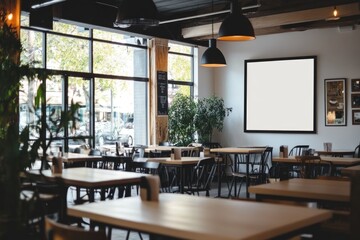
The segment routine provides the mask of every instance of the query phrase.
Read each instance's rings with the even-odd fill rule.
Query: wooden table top
[[[171,151],[173,149],[180,149],[185,151],[186,150],[191,150],[195,148],[196,147],[190,146],[149,146],[145,148],[145,152],[156,151],[154,150],[159,151]]]
[[[324,156],[320,156],[320,160],[330,162],[334,165],[339,166],[349,166],[353,165],[360,164],[360,158],[342,157],[334,157]],[[273,162],[282,163],[288,163],[292,164],[297,163],[297,159],[296,161],[295,156],[290,156],[286,158],[275,157],[274,156],[272,160]]]
[[[176,194],[164,194],[160,194],[158,202],[141,201],[140,197],[133,197],[101,202],[72,206],[68,207],[68,214],[72,216],[89,218],[93,220],[117,226],[123,228],[129,228],[140,231],[185,239],[231,240],[236,239],[267,239],[315,224],[323,221],[331,217],[331,211],[274,204],[223,199],[218,199]]]
[[[231,147],[226,147],[222,148],[214,148],[210,149],[210,152],[213,153],[220,153],[237,154],[243,154],[256,153],[260,153],[266,150],[266,148],[255,148]]]
[[[316,150],[315,153],[317,153],[319,155],[330,155],[335,156],[335,155],[337,156],[352,155],[354,154],[354,150],[349,150],[335,149],[330,151],[320,150]]]
[[[102,156],[94,156],[86,154],[76,153],[64,153],[62,157],[61,157],[63,162],[68,163],[80,162],[89,161],[97,161],[102,160]],[[49,155],[48,157],[47,155],[47,159],[50,161],[54,156]]]
[[[360,165],[358,165],[356,166],[348,167],[341,169],[341,174],[347,176],[360,175]]]
[[[77,186],[87,188],[94,188],[107,186],[111,186],[125,184],[135,184],[140,183],[140,177],[146,175],[145,174],[130,172],[110,170],[93,168],[68,168],[62,170],[62,173],[58,174],[54,174],[49,170],[43,170],[43,175],[48,178],[52,178],[59,177],[62,179],[64,184],[71,186]],[[29,173],[32,174],[39,174],[39,170],[30,170]]]
[[[269,184],[263,184],[249,187],[249,192],[255,194],[277,196],[310,199],[329,201],[346,202],[350,202],[350,182],[346,181],[323,180],[317,179],[297,179],[299,178],[282,181]]]
[[[192,165],[196,164],[201,160],[208,159],[212,157],[182,157],[181,159],[177,160],[172,160],[168,157],[162,157],[160,158],[137,158],[133,161],[145,162],[148,161],[159,162],[168,165]]]

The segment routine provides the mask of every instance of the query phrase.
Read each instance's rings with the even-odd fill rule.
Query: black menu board
[[[157,93],[158,111],[158,115],[167,115],[168,113],[168,99],[167,72],[161,71],[157,71]]]

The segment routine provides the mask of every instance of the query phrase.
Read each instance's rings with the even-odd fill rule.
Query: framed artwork
[[[355,125],[360,125],[360,110],[352,110],[352,124]]]
[[[360,79],[352,79],[351,82],[351,91],[354,92],[360,92]]]
[[[358,94],[351,94],[351,104],[352,108],[360,108],[360,93]]]
[[[346,78],[337,78],[335,79],[325,79],[325,87],[324,85],[325,92],[324,97],[325,95],[325,126],[346,126],[347,121],[346,114]]]
[[[253,59],[245,60],[244,69],[245,74],[244,85],[244,131],[250,133],[316,133],[316,64],[317,56],[301,56],[299,57],[258,59]]]

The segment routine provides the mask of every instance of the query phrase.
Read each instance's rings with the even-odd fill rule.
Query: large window
[[[62,111],[68,109],[72,101],[81,105],[78,114],[79,120],[75,128],[63,129],[54,144],[64,146],[65,150],[73,150],[83,144],[89,144],[93,147],[101,148],[106,146],[111,150],[117,141],[127,145],[139,144],[147,144],[147,91],[148,73],[147,39],[140,38],[103,30],[87,28],[61,22],[54,22],[54,27],[52,31],[45,31],[29,27],[29,20],[27,16],[22,16],[21,40],[24,50],[21,55],[21,62],[30,63],[35,68],[44,68],[49,70],[50,77],[46,82],[47,115],[55,118],[59,116]],[[39,109],[32,108],[36,91],[39,83],[35,81],[29,82],[25,79],[20,94],[20,129],[30,123],[35,123],[39,118]],[[31,132],[33,138],[37,137],[39,133]],[[48,139],[51,134],[51,127],[47,135]]]
[[[193,81],[194,75],[193,77],[194,57],[194,48],[189,46],[171,43],[169,43],[169,48],[170,48],[168,56],[168,101],[170,106],[172,101],[172,100],[177,93],[180,93],[187,96],[193,96],[193,88],[194,86]]]

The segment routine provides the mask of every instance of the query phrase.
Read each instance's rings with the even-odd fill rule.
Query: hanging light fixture
[[[114,23],[114,27],[127,28],[131,26],[141,26],[146,27],[159,26],[158,13],[156,6],[152,0],[124,0],[120,6],[117,15],[116,19]]]
[[[223,54],[222,53],[216,46],[216,39],[214,38],[213,23],[213,19],[212,21],[212,37],[209,41],[209,47],[203,54],[201,60],[201,66],[206,67],[222,67],[226,66],[226,61]],[[213,0],[212,2],[212,12],[213,10]]]
[[[229,15],[225,18],[220,27],[218,35],[219,35],[218,40],[227,41],[244,41],[251,40],[255,39],[255,35],[253,27],[251,23],[247,17],[240,13],[240,8],[239,8],[237,0],[232,0],[231,5],[231,11]]]
[[[332,16],[326,19],[326,21],[335,21],[340,19],[339,14],[338,16],[338,11],[336,6],[335,5],[332,12]]]

